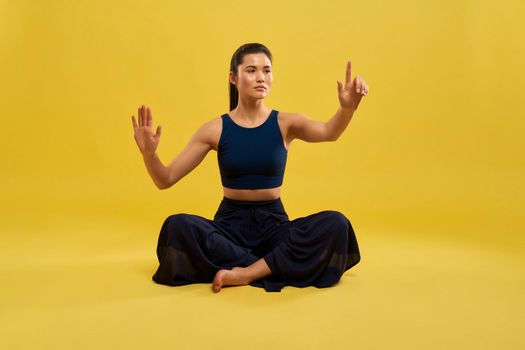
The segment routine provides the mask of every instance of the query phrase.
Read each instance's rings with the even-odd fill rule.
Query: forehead
[[[267,56],[263,53],[256,53],[254,54],[248,54],[244,56],[243,61],[241,65],[244,66],[252,65],[257,66],[267,66],[271,67],[271,62]]]

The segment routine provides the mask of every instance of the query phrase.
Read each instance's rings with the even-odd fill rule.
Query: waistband
[[[222,202],[223,202],[241,207],[248,207],[246,206],[254,207],[258,207],[271,206],[275,204],[281,203],[282,204],[281,198],[280,197],[276,199],[271,200],[255,201],[236,200],[223,196]]]
[[[224,196],[213,219],[217,219],[224,215],[228,216],[231,211],[244,211],[249,212],[248,219],[256,221],[264,221],[265,217],[274,216],[279,221],[285,221],[290,220],[280,197],[272,200],[254,201],[247,201],[231,199]]]

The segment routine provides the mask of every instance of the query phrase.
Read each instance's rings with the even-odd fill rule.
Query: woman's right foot
[[[213,283],[212,288],[214,292],[219,292],[223,286],[235,286],[246,285],[248,284],[248,280],[245,276],[244,268],[240,267],[234,267],[230,270],[224,269],[219,270],[216,274]]]

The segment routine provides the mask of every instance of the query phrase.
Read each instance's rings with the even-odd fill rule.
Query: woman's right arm
[[[153,135],[152,128],[152,119],[151,112],[143,108],[143,110],[139,109],[139,122],[142,118],[141,126],[145,129],[142,133],[138,132],[137,126],[133,117],[132,117],[135,130],[135,138],[140,149],[148,172],[155,184],[160,189],[166,189],[172,186],[193,170],[196,166],[200,164],[208,152],[212,149],[211,143],[213,131],[211,121],[204,124],[196,131],[180,154],[175,158],[166,167],[161,161],[156,152],[160,135],[159,129],[157,129],[157,135]],[[148,133],[148,127],[150,128]]]

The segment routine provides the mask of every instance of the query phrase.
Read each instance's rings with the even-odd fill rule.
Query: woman
[[[264,100],[272,86],[272,55],[266,46],[256,43],[247,43],[238,48],[231,59],[229,76],[230,96],[230,112],[205,122],[194,134],[178,156],[165,167],[156,153],[161,133],[160,124],[154,135],[151,110],[143,105],[138,109],[138,125],[133,115],[134,137],[141,152],[148,172],[159,189],[166,189],[174,185],[198,165],[211,149],[217,152],[224,195],[213,220],[196,215],[183,213],[171,215],[163,223],[158,240],[157,251],[159,266],[152,278],[155,282],[172,286],[213,282],[212,289],[217,293],[223,286],[248,285],[263,288],[269,292],[279,292],[286,285],[299,287],[314,286],[321,288],[330,286],[339,281],[342,274],[360,261],[358,244],[350,221],[339,211],[327,210],[289,221],[280,196],[287,156],[292,141],[297,138],[307,142],[336,141],[348,124],[362,97],[368,93],[368,87],[363,79],[357,76],[351,81],[351,61],[347,63],[345,85],[337,81],[340,106],[334,116],[326,122],[313,120],[300,114],[280,112],[265,105]]]

